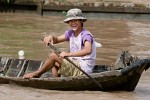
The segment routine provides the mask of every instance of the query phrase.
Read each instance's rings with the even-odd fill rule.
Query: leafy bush
[[[15,2],[15,0],[0,0],[0,3],[4,3],[11,4]]]

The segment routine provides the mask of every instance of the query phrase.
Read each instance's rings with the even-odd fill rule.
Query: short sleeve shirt
[[[93,41],[93,35],[92,37],[90,33],[89,35],[90,32],[84,29],[83,29],[81,33],[79,34],[81,34],[82,42],[82,46],[84,46],[85,41],[87,41],[91,42],[92,45]],[[70,39],[70,38],[74,32],[72,31],[74,30],[68,30],[65,32],[66,40],[69,41]]]

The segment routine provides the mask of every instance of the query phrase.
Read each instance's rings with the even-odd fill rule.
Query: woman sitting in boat
[[[75,9],[70,9],[67,13],[67,18],[63,21],[68,24],[70,24],[69,25],[71,29],[68,30],[63,34],[59,36],[56,36],[50,35],[44,38],[44,43],[48,46],[49,42],[51,44],[55,44],[66,41],[69,41],[70,45],[70,52],[62,52],[58,55],[54,53],[52,53],[50,54],[45,62],[42,67],[40,67],[37,71],[30,73],[27,74],[22,77],[26,78],[31,78],[40,77],[42,74],[51,69],[54,77],[59,77],[60,75],[67,76],[76,76],[83,75],[83,72],[81,71],[65,59],[63,58],[66,57],[70,57],[68,58],[84,71],[89,74],[92,73],[92,70],[95,64],[96,54],[96,48],[94,39],[92,34],[87,30],[83,28],[83,22],[87,21],[88,20],[84,17],[83,16],[82,12],[80,9],[74,8]]]

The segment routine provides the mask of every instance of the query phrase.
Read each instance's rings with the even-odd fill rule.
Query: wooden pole
[[[64,57],[64,59],[65,59],[72,64],[78,69],[81,71],[95,83],[101,90],[103,90],[102,86],[98,81],[93,78],[83,70],[79,67],[67,57]],[[61,53],[59,50],[49,43],[48,42],[48,47],[49,47],[55,51],[58,55]]]

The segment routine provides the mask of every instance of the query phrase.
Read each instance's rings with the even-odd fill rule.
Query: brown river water
[[[36,14],[16,13],[0,13],[0,56],[5,57],[9,57],[18,58],[18,50],[25,50],[25,59],[45,60],[48,54],[51,50],[45,47],[44,43],[40,40],[46,35],[51,34],[58,35],[62,34],[65,30],[69,28],[68,25],[63,23],[62,20],[66,17],[62,16],[50,16],[46,15],[42,17]],[[131,54],[139,57],[140,58],[146,58],[150,57],[150,20],[142,19],[118,19],[94,18],[90,17],[86,23],[85,21],[84,27],[93,33],[96,41],[102,44],[102,47],[97,47],[97,55],[96,64],[114,64],[115,60],[118,53],[123,50],[129,50]],[[10,85],[0,85],[0,100],[49,100],[47,99],[56,100],[84,100],[82,99],[89,100],[145,100],[149,100],[150,96],[150,69],[143,73],[141,78],[136,88],[133,92],[119,91],[104,92],[98,91],[60,91],[46,90],[22,87]],[[64,51],[68,51],[68,43],[62,43],[55,46]]]

